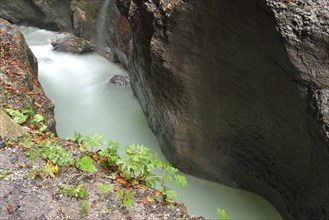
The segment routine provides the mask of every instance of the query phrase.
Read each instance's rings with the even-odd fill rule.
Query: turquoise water
[[[148,127],[146,119],[138,102],[133,95],[130,86],[115,86],[108,82],[111,77],[116,74],[128,75],[126,71],[119,65],[110,62],[95,53],[84,55],[74,55],[52,51],[50,40],[56,37],[58,33],[32,28],[20,27],[29,45],[39,62],[39,79],[47,95],[56,104],[55,113],[57,124],[57,129],[59,136],[65,138],[73,135],[76,131],[89,136],[99,133],[110,139],[120,143],[124,146],[132,144],[141,144],[150,148],[153,153],[157,152],[160,158],[164,159],[154,135]],[[201,215],[213,219],[218,218],[215,210],[219,207],[225,209],[231,220],[240,219],[274,219],[283,219],[268,201],[255,194],[190,176],[188,176],[189,188],[177,189],[179,195],[177,199],[183,201],[191,215]]]

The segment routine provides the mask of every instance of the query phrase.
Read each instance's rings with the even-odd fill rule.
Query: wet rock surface
[[[49,0],[45,1],[37,0],[15,0],[15,2],[9,1],[0,1],[0,17],[9,21],[14,24],[36,26],[52,30],[56,30],[69,31],[73,30],[72,13],[70,8],[69,1],[55,0]]]
[[[124,17],[117,16],[117,10],[111,4],[108,11],[116,25],[106,23],[106,33],[110,35],[105,43],[112,48],[106,56],[114,60],[119,60],[130,72],[131,85],[147,116],[151,127],[158,138],[163,151],[172,163],[187,172],[223,183],[254,191],[266,198],[281,212],[285,219],[326,219],[328,215],[328,184],[329,180],[328,163],[328,77],[328,4],[326,0],[264,0],[260,1],[218,0],[201,1],[195,0],[155,0],[151,1],[135,0],[116,0],[116,5]],[[90,38],[95,31],[93,26],[100,2],[90,5],[90,1],[72,1],[70,6],[74,13],[74,29],[79,36]]]
[[[28,109],[35,114],[39,113],[46,117],[45,123],[51,131],[55,132],[54,106],[45,94],[37,78],[37,61],[33,54],[27,45],[22,34],[14,27],[10,25],[7,21],[0,19],[0,53],[1,57],[0,64],[0,109],[12,108],[17,109],[22,111]]]
[[[53,106],[44,94],[31,65],[25,55],[29,54],[31,60],[35,59],[25,42],[23,36],[12,26],[7,22],[0,19],[0,65],[0,207],[1,219],[12,220],[39,219],[153,219],[206,219],[189,216],[183,204],[176,202],[166,202],[163,194],[158,191],[139,184],[129,186],[125,180],[113,173],[111,169],[106,169],[99,163],[95,163],[95,173],[83,172],[70,163],[59,165],[45,156],[52,149],[58,149],[57,153],[52,153],[57,157],[59,152],[68,152],[61,155],[60,160],[70,155],[72,160],[81,161],[79,158],[86,152],[81,146],[72,141],[60,139],[49,131],[55,132]],[[38,113],[44,116],[44,123],[49,127],[44,131],[40,131],[34,121],[24,121],[20,127],[17,122],[13,121],[5,111],[9,108],[22,111],[27,109],[34,115]],[[123,200],[118,191],[126,189],[134,194],[130,211],[123,205]],[[103,194],[98,187],[102,184],[112,184],[113,189]],[[83,197],[80,190],[83,186],[84,190]],[[65,191],[71,186],[71,191]]]
[[[329,41],[327,32],[328,18],[328,1],[303,1],[299,0],[285,1],[244,1],[232,0],[186,1],[180,0],[142,1],[116,0],[121,13],[129,19],[133,37],[128,68],[133,89],[147,115],[149,124],[158,138],[163,151],[170,162],[187,172],[226,184],[253,191],[268,199],[281,213],[285,219],[324,219],[328,216],[329,174],[329,160],[326,117],[327,102],[328,54],[326,50]]]
[[[111,84],[120,85],[128,85],[129,83],[129,78],[128,76],[118,75],[113,75],[115,76],[111,77],[110,82]]]
[[[69,34],[65,34],[65,36],[61,38],[53,40],[51,43],[52,47],[53,45],[53,50],[56,51],[72,53],[77,54],[81,54],[93,51],[94,49],[93,45],[87,40],[80,38],[76,37],[73,35]]]

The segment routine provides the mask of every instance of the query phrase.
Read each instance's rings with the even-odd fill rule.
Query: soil
[[[176,202],[172,203],[166,203],[161,195],[155,190],[149,189],[143,186],[131,187],[128,189],[135,192],[134,204],[131,210],[126,209],[123,205],[116,191],[120,190],[126,186],[115,179],[104,178],[110,176],[110,172],[100,171],[89,173],[80,171],[74,167],[63,167],[54,177],[42,175],[42,169],[48,161],[39,157],[34,163],[26,156],[26,152],[32,150],[23,145],[17,142],[13,142],[0,149],[0,211],[1,215],[0,219],[16,220],[23,219],[39,219],[37,220],[56,219],[177,219],[181,218],[188,219],[205,219],[188,216],[184,205]],[[65,195],[60,193],[61,186],[77,186],[82,183],[89,195],[86,199],[82,199]],[[54,137],[54,141],[62,143],[65,148],[75,152],[73,155],[79,157],[79,149],[73,142],[60,140]],[[110,184],[114,184],[114,188],[111,192],[105,193],[100,193],[97,186],[100,184]],[[87,213],[82,213],[81,203],[86,203],[88,207]],[[113,211],[109,215],[107,211]]]

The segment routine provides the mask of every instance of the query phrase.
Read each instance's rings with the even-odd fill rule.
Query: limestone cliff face
[[[213,180],[253,191],[265,197],[275,205],[286,219],[325,219],[328,215],[328,174],[329,160],[327,131],[328,123],[328,79],[329,7],[326,1],[288,1],[260,0],[250,1],[228,0],[162,0],[158,1],[126,0],[117,0],[118,7],[130,22],[133,36],[129,67],[132,87],[144,110],[150,126],[158,137],[162,150],[170,161],[179,168],[186,172]]]

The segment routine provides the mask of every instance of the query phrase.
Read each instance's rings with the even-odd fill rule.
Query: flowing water
[[[95,45],[98,52],[99,50],[100,54],[106,54],[107,51],[106,50],[104,46],[106,43],[106,34],[104,34],[104,30],[106,29],[107,18],[109,17],[108,14],[108,9],[112,0],[103,0],[102,3],[101,7],[100,7],[96,23],[96,34],[95,39],[96,45]]]
[[[20,27],[29,45],[39,62],[39,79],[48,97],[54,102],[58,133],[60,137],[65,138],[73,135],[75,131],[91,136],[97,132],[108,138],[120,143],[124,146],[132,144],[141,144],[150,148],[152,152],[157,152],[160,158],[164,158],[158,146],[157,140],[147,125],[146,119],[138,102],[134,96],[129,86],[122,87],[109,84],[110,77],[115,74],[127,75],[126,71],[120,66],[112,63],[94,53],[83,55],[75,55],[52,51],[50,40],[56,37],[58,33],[32,28]],[[282,219],[278,212],[272,207],[270,203],[255,194],[222,185],[193,177],[188,175],[189,188],[179,190],[178,199],[183,201],[192,215],[201,215],[213,219],[218,217],[215,210],[219,207],[225,209],[232,220],[239,219],[262,219]]]

